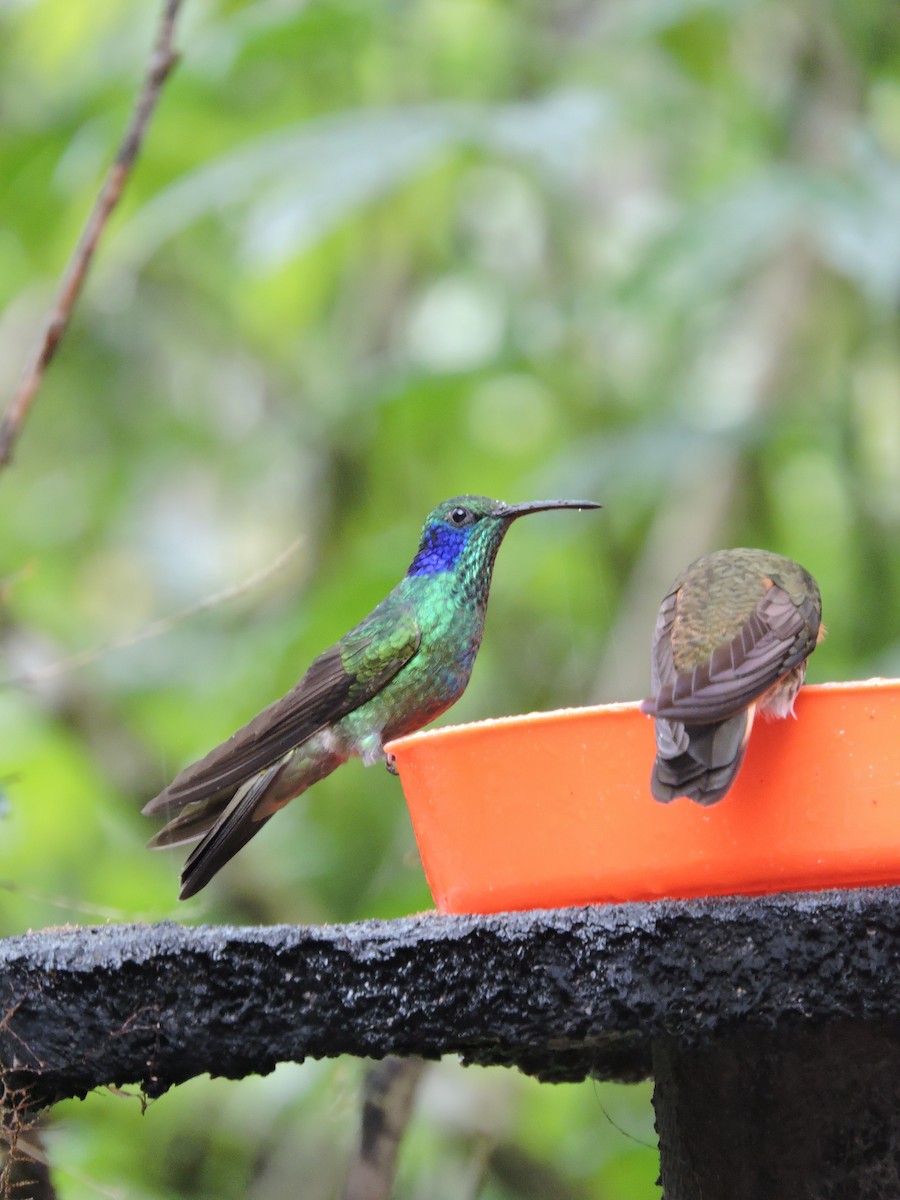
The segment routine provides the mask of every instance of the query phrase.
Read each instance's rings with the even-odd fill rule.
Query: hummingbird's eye
[[[452,509],[449,514],[449,519],[452,524],[458,527],[462,527],[466,525],[471,524],[474,519],[473,513],[467,508],[459,506]]]

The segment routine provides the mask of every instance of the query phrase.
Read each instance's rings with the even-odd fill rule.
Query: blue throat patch
[[[442,523],[437,523],[428,527],[424,535],[422,546],[416,555],[407,572],[408,576],[427,576],[449,571],[455,567],[468,541],[472,526],[457,529]]]

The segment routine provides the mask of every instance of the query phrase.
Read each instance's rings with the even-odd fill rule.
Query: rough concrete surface
[[[900,1019],[900,888],[649,903],[466,917],[423,916],[322,927],[191,927],[168,923],[55,929],[0,941],[0,1077],[9,1097],[34,1108],[106,1084],[138,1084],[151,1096],[203,1072],[235,1078],[268,1072],[279,1062],[347,1054],[363,1056],[460,1054],[466,1062],[514,1066],[547,1081],[577,1080],[587,1076],[632,1081],[652,1073],[654,1045],[701,1048],[733,1032],[768,1033],[821,1026],[840,1018],[873,1023]]]

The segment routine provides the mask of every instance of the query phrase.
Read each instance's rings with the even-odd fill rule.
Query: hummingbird
[[[181,876],[180,900],[193,896],[250,840],[279,809],[356,754],[368,766],[386,758],[383,744],[421,728],[456,703],[466,688],[481,641],[495,557],[512,522],[522,516],[555,509],[594,509],[602,506],[590,500],[550,500],[512,505],[478,495],[464,495],[440,502],[426,518],[416,553],[405,575],[384,600],[343,637],[314,660],[296,685],[207,755],[182,770],[169,785],[143,808],[145,815],[176,814],[149,842],[151,849],[177,845],[203,838],[187,857]]]
[[[641,710],[654,716],[657,753],[651,776],[651,792],[656,799],[666,803],[682,795],[704,806],[719,802],[733,785],[743,759],[756,713],[779,718],[793,715],[794,702],[805,677],[808,657],[825,635],[820,590],[811,574],[791,559],[759,549],[739,548],[714,552],[697,559],[676,578],[660,605],[653,638],[651,660],[651,684],[654,695],[641,703]]]

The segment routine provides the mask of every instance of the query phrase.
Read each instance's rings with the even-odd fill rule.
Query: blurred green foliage
[[[799,558],[820,580],[830,638],[811,660],[810,680],[900,673],[900,30],[891,4],[818,0],[548,0],[515,4],[499,0],[187,0],[178,37],[182,53],[74,320],[1,485],[3,674],[0,933],[93,920],[324,921],[404,914],[430,905],[397,781],[352,763],[288,809],[192,904],[175,908],[180,855],[148,855],[140,807],[173,773],[289,687],[312,657],[378,601],[410,561],[423,515],[441,497],[474,490],[513,500],[584,493],[605,503],[597,519],[536,519],[514,530],[500,555],[484,647],[453,721],[644,694],[652,615],[667,582],[693,556],[720,545],[761,545]],[[7,0],[0,8],[0,396],[8,397],[123,128],[154,36],[157,7],[114,0]],[[150,1106],[110,1093],[56,1109],[45,1136],[61,1197],[230,1197],[335,1196],[356,1130],[359,1063],[292,1066],[239,1084],[198,1079]],[[658,1195],[648,1088],[556,1087],[445,1063],[431,1071],[402,1155],[398,1196],[650,1198]],[[67,665],[68,656],[127,637],[262,570],[299,537],[285,569],[151,638]]]

